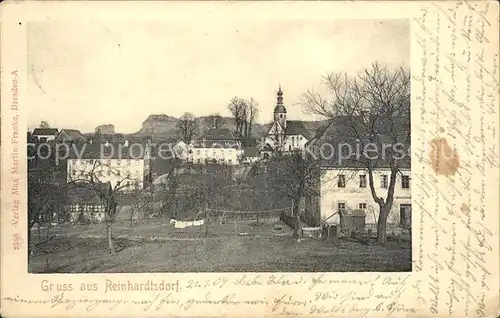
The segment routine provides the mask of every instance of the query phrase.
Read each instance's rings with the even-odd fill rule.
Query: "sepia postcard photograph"
[[[241,316],[252,312],[257,316],[451,316],[492,317],[499,312],[498,278],[499,102],[498,3],[485,1],[461,2],[270,2],[87,2],[28,2],[2,4],[2,88],[2,253],[0,309],[6,316],[54,315],[65,316]]]
[[[28,260],[30,273],[143,272],[306,272],[411,271],[410,59],[409,20],[268,21],[255,25],[248,21],[197,23],[176,22],[134,23],[133,32],[128,32],[130,24],[78,25],[52,21],[27,24],[28,100],[27,162],[28,168]]]

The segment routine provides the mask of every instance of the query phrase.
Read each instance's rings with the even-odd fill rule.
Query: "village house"
[[[57,142],[83,142],[87,139],[86,138],[79,130],[73,129],[61,129],[57,134],[55,138],[56,143]]]
[[[256,147],[245,147],[243,151],[243,156],[242,163],[247,164],[252,164],[260,160],[260,156],[259,149]]]
[[[67,182],[89,181],[91,177],[96,182],[110,182],[114,189],[118,184],[125,191],[130,191],[137,188],[146,188],[151,182],[151,145],[148,143],[141,144],[135,143],[130,145],[123,143],[100,143],[84,144],[77,147],[71,147],[67,162]]]
[[[66,210],[68,214],[70,222],[76,224],[97,223],[102,222],[105,218],[105,208],[103,203],[97,194],[97,192],[84,188],[73,188],[68,191],[67,197]],[[97,185],[98,186],[104,186],[107,184]]]
[[[359,167],[348,168],[333,167],[323,166],[324,172],[321,177],[320,202],[317,211],[320,220],[330,224],[340,224],[340,212],[346,215],[353,214],[364,215],[366,228],[375,230],[378,219],[379,211],[379,205],[374,201],[369,184],[367,170]],[[401,168],[396,180],[393,205],[387,220],[388,230],[396,232],[410,224],[411,220],[411,171],[409,166]],[[375,190],[379,197],[386,198],[388,189],[390,174],[390,168],[381,166],[373,170],[373,175]],[[312,201],[312,197],[306,198],[306,206],[310,205]]]
[[[237,137],[227,128],[212,128],[205,133],[202,137],[192,142],[187,148],[187,161],[194,164],[200,164],[213,163],[231,165],[238,165],[242,159],[243,151],[241,140]]]
[[[359,140],[346,138],[345,131],[340,122],[344,119],[339,119],[321,132],[307,146],[321,158],[321,172],[319,176],[318,189],[319,196],[306,196],[305,201],[305,214],[310,224],[317,225],[321,223],[341,225],[341,215],[363,217],[364,221],[361,225],[366,230],[371,229],[375,232],[379,214],[379,206],[373,198],[369,183],[369,173],[365,161],[355,157],[363,154],[356,152],[357,146],[361,144]],[[399,171],[396,178],[393,199],[393,204],[387,219],[387,231],[399,232],[411,225],[411,161],[409,155],[405,155],[397,161]],[[389,162],[389,158],[383,158],[379,153],[379,158],[373,161],[371,166],[375,192],[379,198],[386,199],[390,182],[391,171]],[[327,152],[317,153],[321,147],[334,150],[331,154]],[[387,147],[389,145],[386,138],[380,138]],[[363,140],[365,145],[367,140]]]
[[[31,136],[41,142],[46,142],[55,140],[56,137],[58,133],[58,129],[56,128],[35,128],[32,133]]]

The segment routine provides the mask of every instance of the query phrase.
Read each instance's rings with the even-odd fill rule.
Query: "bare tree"
[[[176,208],[178,198],[179,180],[181,173],[182,175],[183,169],[179,161],[172,161],[167,173],[165,181],[157,186],[157,193],[160,205],[162,220],[165,220],[165,218],[170,217],[175,218]]]
[[[137,215],[137,218],[148,218],[152,210],[151,196],[150,193],[138,186],[135,186],[133,190],[128,193],[127,194],[131,201],[130,208],[130,227],[134,227],[134,219]]]
[[[379,207],[379,215],[377,225],[377,239],[380,244],[385,244],[387,240],[387,218],[393,204],[396,179],[401,167],[403,156],[393,147],[385,147],[389,144],[394,146],[399,144],[408,150],[410,141],[410,72],[404,68],[390,69],[375,62],[371,68],[364,71],[353,77],[343,74],[330,74],[325,77],[325,81],[331,95],[328,99],[323,98],[317,93],[310,91],[305,94],[304,105],[308,112],[316,115],[320,115],[332,121],[339,117],[343,117],[342,126],[343,134],[360,143],[364,154],[356,160],[368,173],[370,190],[373,198]],[[373,171],[382,164],[390,169],[390,175],[387,193],[385,198],[381,197],[375,189]],[[375,148],[379,151],[377,156],[367,154],[367,147]]]
[[[177,125],[178,134],[180,139],[187,145],[190,143],[199,132],[200,125],[198,121],[193,114],[186,112],[179,119]]]
[[[258,104],[252,97],[249,101],[238,97],[234,97],[230,102],[228,107],[234,119],[236,127],[236,132],[239,136],[245,140],[251,136],[253,124],[254,124],[258,114]]]
[[[258,113],[258,104],[252,97],[250,100],[246,102],[246,106],[244,114],[245,115],[244,126],[244,131],[243,135],[245,139],[247,139],[251,137],[252,129],[252,127],[257,117]]]
[[[40,122],[39,128],[50,128],[50,126],[48,122],[44,120]]]
[[[206,125],[211,128],[219,128],[224,124],[224,120],[222,116],[218,113],[216,113],[209,115],[206,119]]]
[[[117,199],[120,192],[124,189],[130,189],[132,184],[141,182],[138,178],[134,178],[128,173],[122,175],[121,170],[113,167],[105,163],[103,159],[96,159],[92,160],[81,160],[79,167],[74,169],[76,177],[75,179],[70,173],[70,184],[75,187],[80,187],[88,190],[98,197],[104,206],[104,212],[108,244],[109,250],[111,254],[115,254],[112,232],[112,228],[117,212],[118,203]],[[112,184],[109,180],[109,175],[116,179],[116,183]]]
[[[233,97],[230,102],[230,103],[228,107],[234,119],[234,120],[236,127],[236,133],[240,135],[241,136],[243,136],[245,117],[246,102],[244,99],[237,97]]]
[[[288,154],[280,157],[275,157],[273,164],[275,166],[271,169],[272,177],[272,187],[284,196],[292,200],[293,204],[292,215],[295,221],[294,232],[294,236],[298,236],[300,224],[300,205],[301,199],[307,195],[316,196],[320,196],[318,184],[321,176],[320,161],[304,152],[299,150],[294,150]]]
[[[28,215],[27,228],[28,232],[28,252],[31,254],[35,245],[32,241],[32,230],[35,224],[38,224],[39,230],[39,240],[41,237],[40,227],[47,224],[47,233],[46,237],[48,240],[48,232],[53,221],[57,216],[57,221],[64,219],[67,215],[66,203],[68,198],[67,193],[66,175],[63,166],[57,164],[57,150],[54,145],[49,146],[52,148],[41,147],[40,144],[33,143],[34,147],[27,147],[28,183],[28,187],[27,191]],[[36,245],[41,244],[39,241]]]

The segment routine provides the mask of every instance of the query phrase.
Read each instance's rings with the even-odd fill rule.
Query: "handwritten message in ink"
[[[494,226],[498,211],[487,209],[487,201],[486,192],[489,174],[498,168],[497,128],[498,124],[498,48],[498,35],[495,31],[498,27],[498,10],[494,8],[493,3],[478,3],[458,2],[428,4],[414,20],[416,24],[415,38],[421,60],[419,71],[414,73],[414,80],[420,88],[416,93],[419,104],[420,119],[426,124],[420,127],[417,134],[417,156],[421,170],[414,172],[420,183],[420,189],[416,191],[416,204],[421,213],[419,217],[419,239],[426,242],[434,241],[433,246],[418,249],[415,262],[418,269],[425,272],[428,276],[418,295],[431,314],[444,314],[452,316],[486,316],[486,296],[492,289],[491,282],[493,278],[489,258],[499,262],[493,248],[497,233]],[[435,146],[438,139],[442,146]]]
[[[214,306],[223,309],[237,306],[276,315],[314,315],[329,316],[333,314],[353,314],[365,316],[375,313],[416,313],[418,309],[401,301],[402,296],[415,289],[407,284],[410,274],[393,276],[389,275],[378,275],[361,279],[345,279],[333,278],[329,275],[319,274],[298,276],[290,274],[242,274],[229,277],[209,275],[214,278],[195,280],[116,280],[106,279],[99,283],[87,281],[79,283],[64,283],[45,279],[40,282],[40,289],[46,297],[33,298],[13,297],[4,297],[4,301],[27,304],[42,305],[66,311],[84,309],[89,312],[99,308],[115,309],[121,306],[132,306],[136,310],[144,312],[168,312],[174,310],[189,312],[203,309],[207,306]],[[93,292],[104,291],[106,297],[93,296]],[[138,291],[141,293],[131,299],[126,293]],[[73,293],[79,291],[88,291],[83,295]],[[264,292],[267,289],[276,291],[271,293]]]

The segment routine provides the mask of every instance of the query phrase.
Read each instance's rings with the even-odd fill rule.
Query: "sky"
[[[43,119],[53,127],[78,129],[83,132],[91,132],[100,124],[114,124],[116,132],[131,133],[139,130],[143,121],[151,114],[165,114],[177,117],[188,111],[199,117],[215,112],[229,117],[228,104],[232,97],[253,98],[259,103],[258,123],[271,122],[278,86],[281,85],[289,119],[315,120],[302,112],[299,102],[303,93],[310,89],[325,93],[321,77],[331,72],[344,72],[354,74],[368,67],[375,61],[394,67],[410,66],[410,43],[409,22],[405,20],[320,20],[274,19],[255,21],[244,19],[193,20],[172,20],[144,22],[133,21],[57,23],[53,21],[35,22],[28,24],[28,128],[35,128]]]

